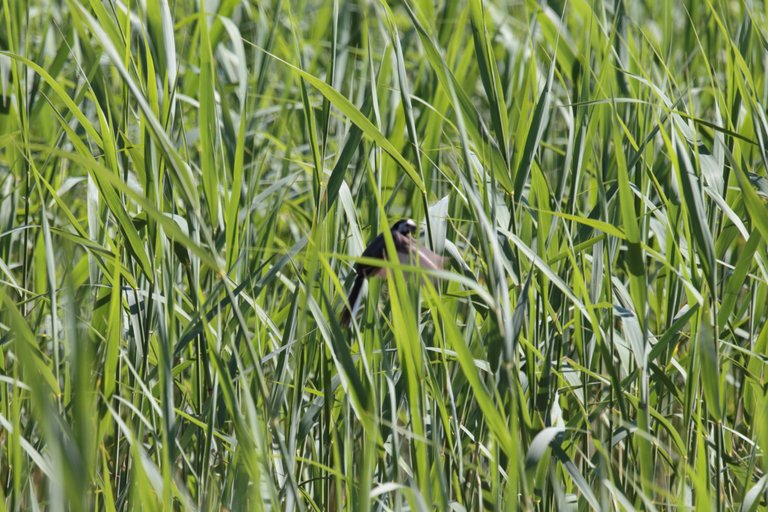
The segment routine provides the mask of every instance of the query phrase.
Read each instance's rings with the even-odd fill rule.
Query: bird
[[[423,268],[431,270],[438,270],[444,267],[444,258],[423,246],[410,235],[419,229],[414,220],[406,218],[396,221],[389,230],[400,262],[406,264],[417,264]],[[362,263],[355,263],[355,269],[356,277],[348,296],[347,302],[340,316],[340,322],[342,326],[347,327],[351,319],[356,313],[360,303],[360,294],[364,281],[370,277],[378,277],[386,275],[386,268]],[[383,233],[379,233],[370,243],[363,252],[361,258],[387,259],[385,239]]]

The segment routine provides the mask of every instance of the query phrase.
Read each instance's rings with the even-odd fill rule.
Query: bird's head
[[[397,232],[404,235],[408,235],[418,230],[418,226],[413,219],[401,219],[395,223],[392,227],[392,232]]]

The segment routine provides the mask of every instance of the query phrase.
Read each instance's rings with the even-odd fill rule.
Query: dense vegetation
[[[768,12],[765,3],[721,0],[689,1],[376,1],[2,0],[0,32],[0,510],[221,510],[638,509],[755,510],[766,506],[768,419],[766,390],[768,239]],[[424,225],[423,241],[448,258],[446,270],[431,273],[391,260],[381,262],[387,277],[370,281],[363,311],[348,330],[337,322],[358,256],[371,238],[403,216]]]

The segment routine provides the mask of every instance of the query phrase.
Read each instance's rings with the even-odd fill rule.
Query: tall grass
[[[768,25],[765,5],[750,1],[660,2],[513,2],[169,1],[2,0],[0,38],[0,510],[477,510],[486,509],[583,510],[756,510],[766,507],[768,427],[765,366],[768,349],[768,176]],[[357,258],[371,237],[406,215],[425,225],[424,241],[451,261],[446,270],[430,274],[387,259],[386,278],[369,282],[363,313],[345,330],[338,321]]]

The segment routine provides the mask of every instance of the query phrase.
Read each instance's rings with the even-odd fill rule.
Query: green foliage
[[[768,86],[765,70],[768,11],[755,2],[555,2],[476,0],[461,2],[224,1],[2,0],[0,28],[0,510],[481,510],[633,510],[637,509],[758,510],[768,506],[768,400],[765,382],[768,349]],[[387,277],[369,281],[363,313],[346,329],[337,321],[357,258],[371,237],[406,215],[424,223],[424,242],[448,257],[447,268],[432,273],[391,259],[378,261]]]

